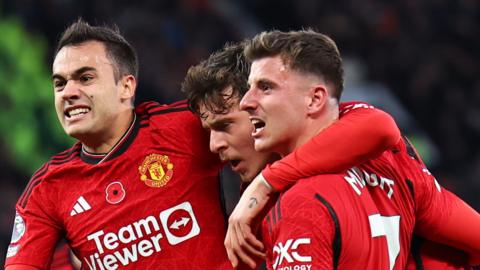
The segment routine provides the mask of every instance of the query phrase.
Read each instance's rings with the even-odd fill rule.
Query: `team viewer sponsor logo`
[[[306,270],[311,269],[312,263],[312,257],[307,254],[305,254],[305,250],[309,251],[309,247],[311,242],[311,238],[300,238],[296,239],[288,239],[285,243],[279,242],[273,247],[273,251],[274,261],[272,267],[276,270]],[[303,247],[303,253],[299,250]]]
[[[149,154],[144,160],[139,168],[140,178],[145,184],[151,187],[162,187],[166,185],[173,176],[173,163],[171,163],[167,155],[153,154]]]
[[[157,216],[151,215],[121,227],[117,232],[107,232],[100,230],[87,236],[87,240],[95,242],[96,252],[88,256],[83,258],[84,265],[93,270],[106,270],[122,268],[145,257],[149,257],[161,251],[167,243],[172,246],[177,245],[194,237],[200,234],[200,228],[198,224],[192,207],[188,201],[163,211]],[[127,245],[121,249],[118,247]],[[166,236],[167,241],[163,240]]]
[[[184,203],[166,210],[160,213],[160,218],[166,235],[169,243],[172,245],[175,245],[180,243],[199,234],[200,232],[200,228],[194,216],[192,207],[189,202],[184,202]]]

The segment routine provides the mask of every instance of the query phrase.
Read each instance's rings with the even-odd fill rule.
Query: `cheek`
[[[253,126],[246,128],[240,130],[243,132],[239,132],[236,139],[237,145],[242,148],[247,149],[251,148],[252,150],[254,147],[254,140],[251,135],[251,134],[253,130]]]
[[[58,113],[62,112],[63,114],[62,102],[61,98],[57,96],[54,97],[54,102],[55,108],[57,112]]]

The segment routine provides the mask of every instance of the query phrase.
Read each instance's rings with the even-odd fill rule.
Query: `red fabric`
[[[332,225],[334,220],[329,214],[328,210],[315,198],[317,194],[330,204],[339,222],[342,242],[342,246],[338,269],[354,269],[359,265],[366,269],[405,269],[408,263],[409,251],[414,229],[433,240],[437,240],[455,226],[450,226],[458,200],[447,191],[439,186],[420,160],[412,157],[405,143],[402,139],[394,148],[381,154],[378,158],[370,160],[354,169],[348,170],[346,174],[334,175],[321,175],[301,180],[282,195],[279,204],[265,220],[264,229],[265,239],[270,239],[267,245],[269,267],[311,267],[315,269],[331,269],[333,232]],[[308,244],[303,244],[301,249],[296,249],[290,245],[299,239],[308,239]],[[450,234],[451,239],[457,239],[466,227],[456,227],[457,234]],[[294,258],[293,251],[299,254],[310,260],[299,260]],[[467,221],[476,221],[476,218],[466,218]],[[470,231],[473,235],[478,233]]]
[[[404,269],[407,264],[412,234],[414,230],[429,239],[442,242],[467,251],[471,254],[478,254],[480,229],[479,215],[472,209],[445,189],[441,188],[412,148],[408,150],[405,142],[398,139],[400,135],[391,117],[365,104],[342,105],[343,111],[341,119],[294,152],[265,170],[262,173],[269,183],[278,190],[284,190],[301,178],[341,170],[362,162],[361,171],[344,177],[358,196],[364,196],[364,190],[368,190],[382,220],[389,222],[391,217],[399,216],[400,220],[398,225],[400,250],[394,262],[394,269]],[[335,209],[344,209],[346,204],[352,208],[349,197],[334,189],[333,194],[325,193]],[[292,214],[297,213],[307,214],[302,209],[311,209],[300,201],[296,201],[287,212],[300,220],[305,216]],[[435,268],[435,263],[442,264],[446,261],[457,260],[456,257],[429,257],[422,254],[430,266]],[[351,212],[339,220],[345,224],[354,220],[351,230],[356,226],[361,226],[361,222],[353,218],[357,213]],[[287,240],[272,232],[271,236],[271,249],[278,244],[284,245]],[[311,187],[304,192],[320,191],[330,186],[329,181],[323,180],[320,187]],[[294,231],[285,226],[279,226],[279,230],[286,230],[289,234],[296,233],[301,236],[305,232],[297,227]],[[341,258],[340,265],[346,265],[345,269],[356,269],[353,264],[348,266],[348,258]],[[312,223],[332,222],[316,218],[305,221]],[[270,250],[270,264],[275,262],[275,254]],[[357,264],[366,269],[384,269],[365,267],[369,264]],[[357,181],[355,175],[363,175],[364,180]],[[350,252],[349,247],[343,246],[341,252]],[[368,234],[361,233],[364,240],[368,240]],[[363,212],[363,220],[371,213]],[[331,254],[326,245],[324,254]],[[478,257],[470,258],[471,262],[477,262]],[[374,133],[391,134],[387,136],[379,136]],[[365,251],[361,255],[374,256]],[[428,246],[422,252],[430,253]],[[328,226],[328,224],[315,224],[319,226]],[[325,241],[333,236],[326,235]],[[282,213],[282,219],[289,216]],[[379,154],[383,148],[388,150]],[[369,155],[376,158],[368,160]],[[375,122],[371,119],[383,119]],[[296,185],[303,186],[302,181]],[[346,243],[353,242],[347,238]],[[375,139],[382,143],[374,143]],[[462,264],[461,260],[455,262]],[[332,231],[326,228],[326,232]]]
[[[341,172],[355,165],[377,156],[385,150],[396,144],[400,138],[400,133],[392,117],[388,114],[365,103],[359,102],[347,102],[340,105],[341,112],[339,120],[321,132],[311,140],[280,160],[266,167],[262,172],[265,179],[278,191],[283,191],[295,183],[298,179],[324,173],[336,173]]]
[[[277,204],[265,219],[263,226],[263,231],[267,253],[267,269],[316,269],[329,270],[333,269],[333,257],[334,251],[332,247],[335,231],[335,225],[334,220],[326,205],[322,203],[318,196],[325,200],[332,208],[339,223],[339,228],[341,243],[341,249],[338,269],[358,269],[360,265],[362,269],[389,269],[389,261],[386,241],[385,237],[371,238],[370,231],[369,216],[379,212],[373,201],[369,191],[358,195],[344,179],[345,174],[339,175],[321,175],[302,180],[283,194]]]
[[[222,209],[218,174],[222,166],[217,156],[208,150],[208,136],[202,128],[200,120],[188,111],[185,102],[169,106],[148,102],[136,108],[138,133],[134,132],[124,138],[111,159],[96,165],[85,162],[99,158],[91,155],[80,155],[81,149],[77,146],[53,159],[32,178],[32,183],[17,205],[17,211],[24,221],[25,234],[10,246],[6,265],[19,264],[29,264],[44,269],[49,263],[58,239],[65,236],[72,249],[82,262],[83,269],[108,269],[98,263],[124,269],[224,269],[231,269],[223,243],[226,231]]]
[[[72,264],[70,257],[70,250],[68,246],[64,243],[60,243],[62,244],[58,245],[55,251],[50,268],[50,270],[73,270],[75,269]]]
[[[431,220],[431,222],[423,222],[419,224],[424,226],[418,226],[416,232],[421,235],[429,239],[440,242],[453,247],[463,250],[469,254],[468,261],[473,265],[480,265],[480,229],[480,215],[473,209],[455,195],[442,188],[442,202],[427,208],[428,214],[421,218]],[[444,210],[440,207],[443,205],[448,205],[447,209],[450,209],[449,216],[443,223],[439,221],[435,221],[436,216],[436,212]],[[447,257],[443,257],[450,263],[454,262],[461,265],[464,260],[452,260]],[[459,256],[453,256],[453,258],[462,258]],[[439,250],[438,248],[431,252],[435,252]],[[435,256],[438,258],[442,258],[442,256]],[[427,249],[426,253],[430,252]]]
[[[419,248],[417,256],[420,256],[421,261],[419,266],[412,256],[409,259],[408,264],[406,270],[415,270],[419,269],[430,270],[471,270],[472,268],[468,263],[468,257],[466,253],[448,246],[429,241],[422,239],[419,244]],[[412,250],[413,253],[413,247]]]

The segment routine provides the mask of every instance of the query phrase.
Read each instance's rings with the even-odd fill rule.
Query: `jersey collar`
[[[124,152],[125,152],[128,147],[134,140],[138,132],[140,125],[136,113],[134,113],[134,118],[130,126],[120,139],[112,148],[110,151],[104,154],[97,154],[86,151],[82,144],[82,147],[80,156],[83,161],[87,163],[96,165],[113,159],[119,156]]]

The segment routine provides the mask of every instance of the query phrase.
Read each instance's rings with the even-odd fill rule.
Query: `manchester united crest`
[[[139,166],[140,179],[147,185],[151,187],[162,187],[166,185],[173,175],[173,165],[170,161],[168,155],[153,154],[149,154],[144,160],[141,166]]]

